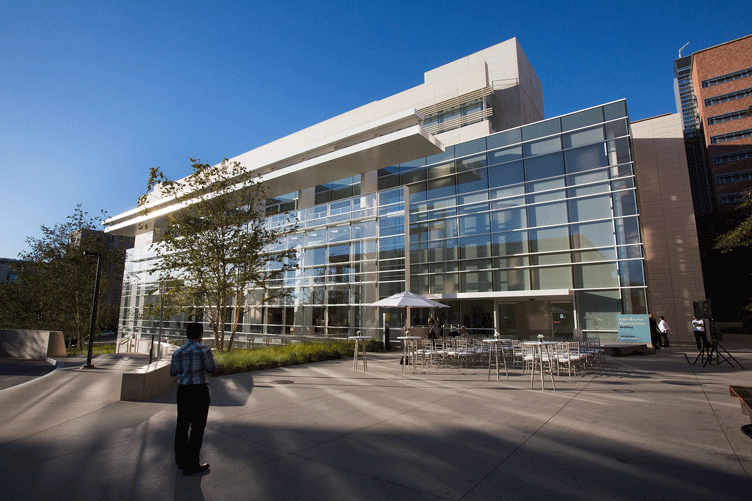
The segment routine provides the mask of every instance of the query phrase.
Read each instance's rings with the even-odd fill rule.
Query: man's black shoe
[[[183,469],[183,474],[184,476],[188,476],[203,472],[209,470],[210,466],[207,462],[206,464],[200,464],[198,467],[189,469]]]

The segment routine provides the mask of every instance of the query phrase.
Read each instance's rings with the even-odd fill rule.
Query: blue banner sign
[[[638,314],[621,314],[617,315],[618,331],[618,341],[622,343],[640,343],[651,344],[649,316]]]

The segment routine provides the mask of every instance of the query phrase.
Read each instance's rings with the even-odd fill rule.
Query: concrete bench
[[[748,387],[730,385],[729,388],[730,396],[737,398],[740,400],[741,409],[742,413],[746,415],[750,418],[750,422],[752,423],[752,388]],[[748,424],[741,427],[743,432],[752,438],[752,424]]]
[[[169,375],[170,364],[170,360],[163,360],[138,368],[134,372],[126,373],[122,373],[121,394],[120,400],[131,401],[142,401],[150,398],[162,392],[176,384],[177,378]]]

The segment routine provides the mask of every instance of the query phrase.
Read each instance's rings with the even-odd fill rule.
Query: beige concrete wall
[[[170,365],[170,361],[159,361],[142,367],[131,373],[123,373],[121,384],[121,393],[120,400],[129,401],[142,401],[150,398],[162,392],[176,384],[177,378],[169,375]]]
[[[655,316],[665,315],[672,332],[671,341],[679,340],[694,343],[691,325],[693,302],[705,299],[697,234],[693,209],[681,121],[678,114],[670,114],[635,122],[631,124],[633,138],[635,170],[647,268],[647,282],[649,293],[649,307]]]
[[[12,358],[43,360],[47,357],[57,357],[66,355],[63,336],[63,333],[59,331],[0,329],[0,356]]]

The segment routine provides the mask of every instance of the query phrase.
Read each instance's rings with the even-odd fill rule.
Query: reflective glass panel
[[[497,166],[489,168],[489,183],[490,187],[500,187],[524,182],[524,171],[523,162],[520,161]]]
[[[563,253],[558,253],[536,254],[531,256],[531,265],[541,265],[562,264],[571,262],[571,255],[568,251]]]
[[[306,237],[306,245],[311,246],[318,245],[326,243],[326,230],[316,230],[307,232]]]
[[[459,225],[460,235],[465,236],[470,236],[489,233],[490,227],[489,215],[486,212],[481,214],[476,214],[459,217]]]
[[[570,248],[568,227],[562,225],[561,227],[549,228],[533,230],[529,230],[530,246],[531,252],[544,252],[562,250],[567,250]]]
[[[495,233],[517,229],[522,229],[526,227],[526,213],[524,207],[517,208],[500,211],[492,213],[492,220],[491,231]]]
[[[623,191],[613,194],[614,212],[615,216],[628,216],[637,214],[637,209],[634,191]]]
[[[561,201],[547,204],[528,206],[528,222],[530,227],[541,226],[546,226],[567,223],[567,210],[565,201]]]
[[[449,163],[440,164],[428,167],[427,170],[427,177],[430,179],[447,176],[455,173],[455,162],[447,162]]]
[[[463,238],[462,241],[460,259],[473,259],[491,257],[491,243],[487,236],[479,236],[475,237]]]
[[[494,165],[516,160],[522,159],[522,146],[514,146],[516,147],[507,148],[500,150],[493,151],[488,153],[488,165]]]
[[[643,264],[641,260],[632,260],[630,261],[623,261],[619,263],[619,270],[621,277],[621,285],[625,287],[630,286],[644,286],[645,282],[643,270]]]
[[[493,255],[502,256],[524,253],[528,252],[527,232],[523,231],[513,232],[501,233],[492,235],[492,249]]]
[[[350,239],[350,226],[348,225],[342,226],[332,227],[328,229],[328,239],[329,243],[344,241]]]
[[[455,195],[455,176],[438,179],[434,179],[427,182],[427,188],[426,199],[433,199],[446,197]]]
[[[487,148],[490,149],[500,148],[501,147],[518,143],[522,140],[521,130],[518,128],[491,135],[486,138]]]
[[[526,269],[522,269],[520,270],[499,270],[494,273],[496,290],[503,291],[509,291],[530,290],[530,270]]]
[[[555,118],[532,124],[522,127],[522,136],[525,141],[547,136],[561,132],[561,127],[559,118]]]
[[[467,193],[480,190],[484,190],[488,188],[488,182],[486,178],[486,169],[481,169],[473,171],[461,173],[457,175],[457,189],[458,193]]]
[[[524,156],[529,157],[546,154],[561,150],[561,139],[559,135],[555,137],[549,138],[524,144]]]
[[[638,244],[640,241],[639,229],[638,222],[636,217],[619,218],[615,220],[617,244],[621,245],[630,244]]]
[[[550,177],[558,176],[564,174],[564,166],[563,153],[559,152],[554,154],[527,159],[524,161],[525,169],[525,178],[529,181]]]
[[[432,294],[453,294],[459,292],[459,276],[455,273],[449,273],[447,274],[433,274],[429,275],[429,289]]]
[[[614,226],[611,220],[581,224],[576,224],[571,226],[573,248],[604,247],[615,245],[614,236]]]
[[[575,279],[575,288],[593,288],[618,287],[619,283],[618,273],[616,263],[603,263],[576,265],[572,268]]]
[[[606,290],[604,291],[584,291],[577,295],[577,310],[580,317],[580,324],[584,330],[613,330],[617,324],[617,315],[621,314],[622,301],[618,290]]]
[[[569,200],[569,213],[570,221],[585,221],[612,217],[611,202],[611,195],[601,195],[587,198],[580,198]]]
[[[557,289],[572,289],[572,279],[570,266],[552,267],[531,268],[532,282],[532,289],[536,290]]]
[[[570,173],[580,172],[607,166],[609,166],[605,142],[565,151],[566,171]]]
[[[603,121],[603,114],[601,106],[591,109],[582,111],[561,117],[561,127],[563,131],[567,131],[581,128],[590,125],[599,123]]]

